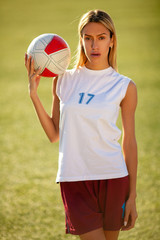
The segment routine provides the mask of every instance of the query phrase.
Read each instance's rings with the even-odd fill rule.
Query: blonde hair
[[[110,37],[113,38],[113,47],[109,49],[108,57],[108,61],[109,65],[115,69],[117,72],[117,40],[116,33],[115,29],[114,24],[111,18],[106,12],[99,10],[92,10],[84,14],[80,20],[79,26],[78,28],[79,38],[79,42],[77,50],[76,64],[76,68],[79,68],[80,66],[84,66],[87,60],[87,58],[84,51],[81,39],[82,39],[82,33],[84,28],[87,24],[91,22],[102,23],[110,32]]]

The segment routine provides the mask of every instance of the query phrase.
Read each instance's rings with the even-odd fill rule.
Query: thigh
[[[84,234],[80,235],[80,239],[83,240],[106,240],[106,239],[103,228],[99,228],[99,229],[94,230]]]
[[[98,240],[96,239],[101,240],[118,240],[119,232],[120,231],[104,231],[103,228],[99,228],[99,229],[94,230],[90,232],[83,234],[79,236],[81,240]]]
[[[105,237],[106,240],[118,240],[119,232],[120,231],[104,231]]]

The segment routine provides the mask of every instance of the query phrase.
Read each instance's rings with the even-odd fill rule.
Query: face
[[[85,65],[88,68],[94,70],[101,70],[106,68],[109,67],[108,61],[108,57],[109,47],[112,47],[113,45],[113,40],[114,39],[110,38],[110,32],[103,24],[94,22],[89,22],[84,28],[82,34],[82,43],[86,57],[87,57],[87,61]]]

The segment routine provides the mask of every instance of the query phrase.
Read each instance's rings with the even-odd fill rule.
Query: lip
[[[102,55],[99,53],[91,53],[92,58],[93,57],[98,57]]]

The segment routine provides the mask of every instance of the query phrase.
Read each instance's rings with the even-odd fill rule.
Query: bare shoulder
[[[135,82],[131,80],[130,80],[128,88],[128,90],[137,92],[137,88]]]
[[[127,106],[131,108],[131,107],[136,108],[137,102],[137,87],[134,81],[131,80],[129,83],[126,93],[125,97],[124,98],[121,103],[121,107],[127,107]]]

